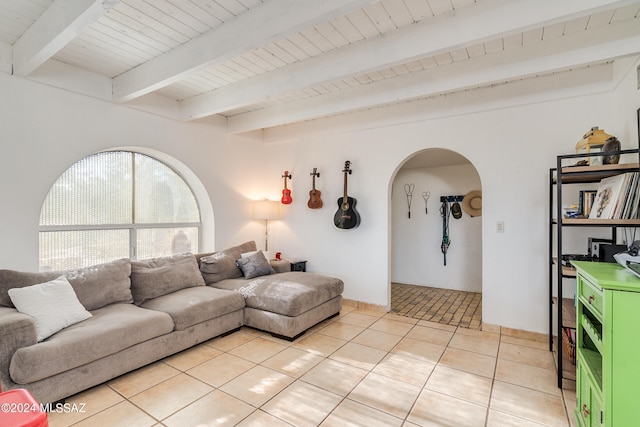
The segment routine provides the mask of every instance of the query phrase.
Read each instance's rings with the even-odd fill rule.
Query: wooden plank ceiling
[[[0,56],[13,74],[26,79],[47,72],[47,82],[65,87],[73,70],[83,71],[72,76],[94,76],[110,86],[110,102],[127,103],[142,97],[176,103],[181,121],[216,115],[225,116],[229,132],[237,133],[466,90],[608,62],[640,53],[640,1],[569,0],[119,0],[0,0]]]

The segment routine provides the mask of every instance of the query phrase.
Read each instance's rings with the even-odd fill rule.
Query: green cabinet
[[[577,272],[576,348],[577,354],[576,396],[578,401],[575,413],[578,425],[582,427],[603,426],[612,426],[621,427],[638,425],[640,409],[636,395],[640,382],[640,341],[637,336],[640,325],[640,279],[619,265],[610,263],[590,262],[573,262]]]

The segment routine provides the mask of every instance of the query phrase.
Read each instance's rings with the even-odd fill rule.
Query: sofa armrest
[[[287,272],[291,271],[291,265],[289,261],[277,260],[272,259],[271,261],[270,259],[270,264],[275,271],[276,273],[280,273]]]
[[[20,313],[15,308],[0,307],[0,387],[4,389],[8,388],[14,384],[10,377],[9,370],[10,363],[13,356],[17,349],[36,344],[37,340],[35,320],[30,316]]]

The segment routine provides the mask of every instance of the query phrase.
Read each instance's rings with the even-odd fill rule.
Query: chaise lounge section
[[[212,254],[198,256],[201,270],[206,283],[218,289],[233,291],[242,294],[245,300],[244,325],[269,332],[275,336],[291,340],[295,339],[312,326],[339,313],[342,306],[343,281],[323,274],[291,271],[288,263],[277,272],[272,270],[265,274],[249,277],[231,260],[241,258],[244,254],[250,256],[257,252],[255,242],[251,241],[239,246]]]

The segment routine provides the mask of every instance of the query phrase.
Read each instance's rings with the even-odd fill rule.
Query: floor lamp
[[[279,202],[275,201],[265,200],[255,201],[254,206],[253,219],[265,221],[265,243],[264,252],[268,257],[268,221],[279,218]]]

